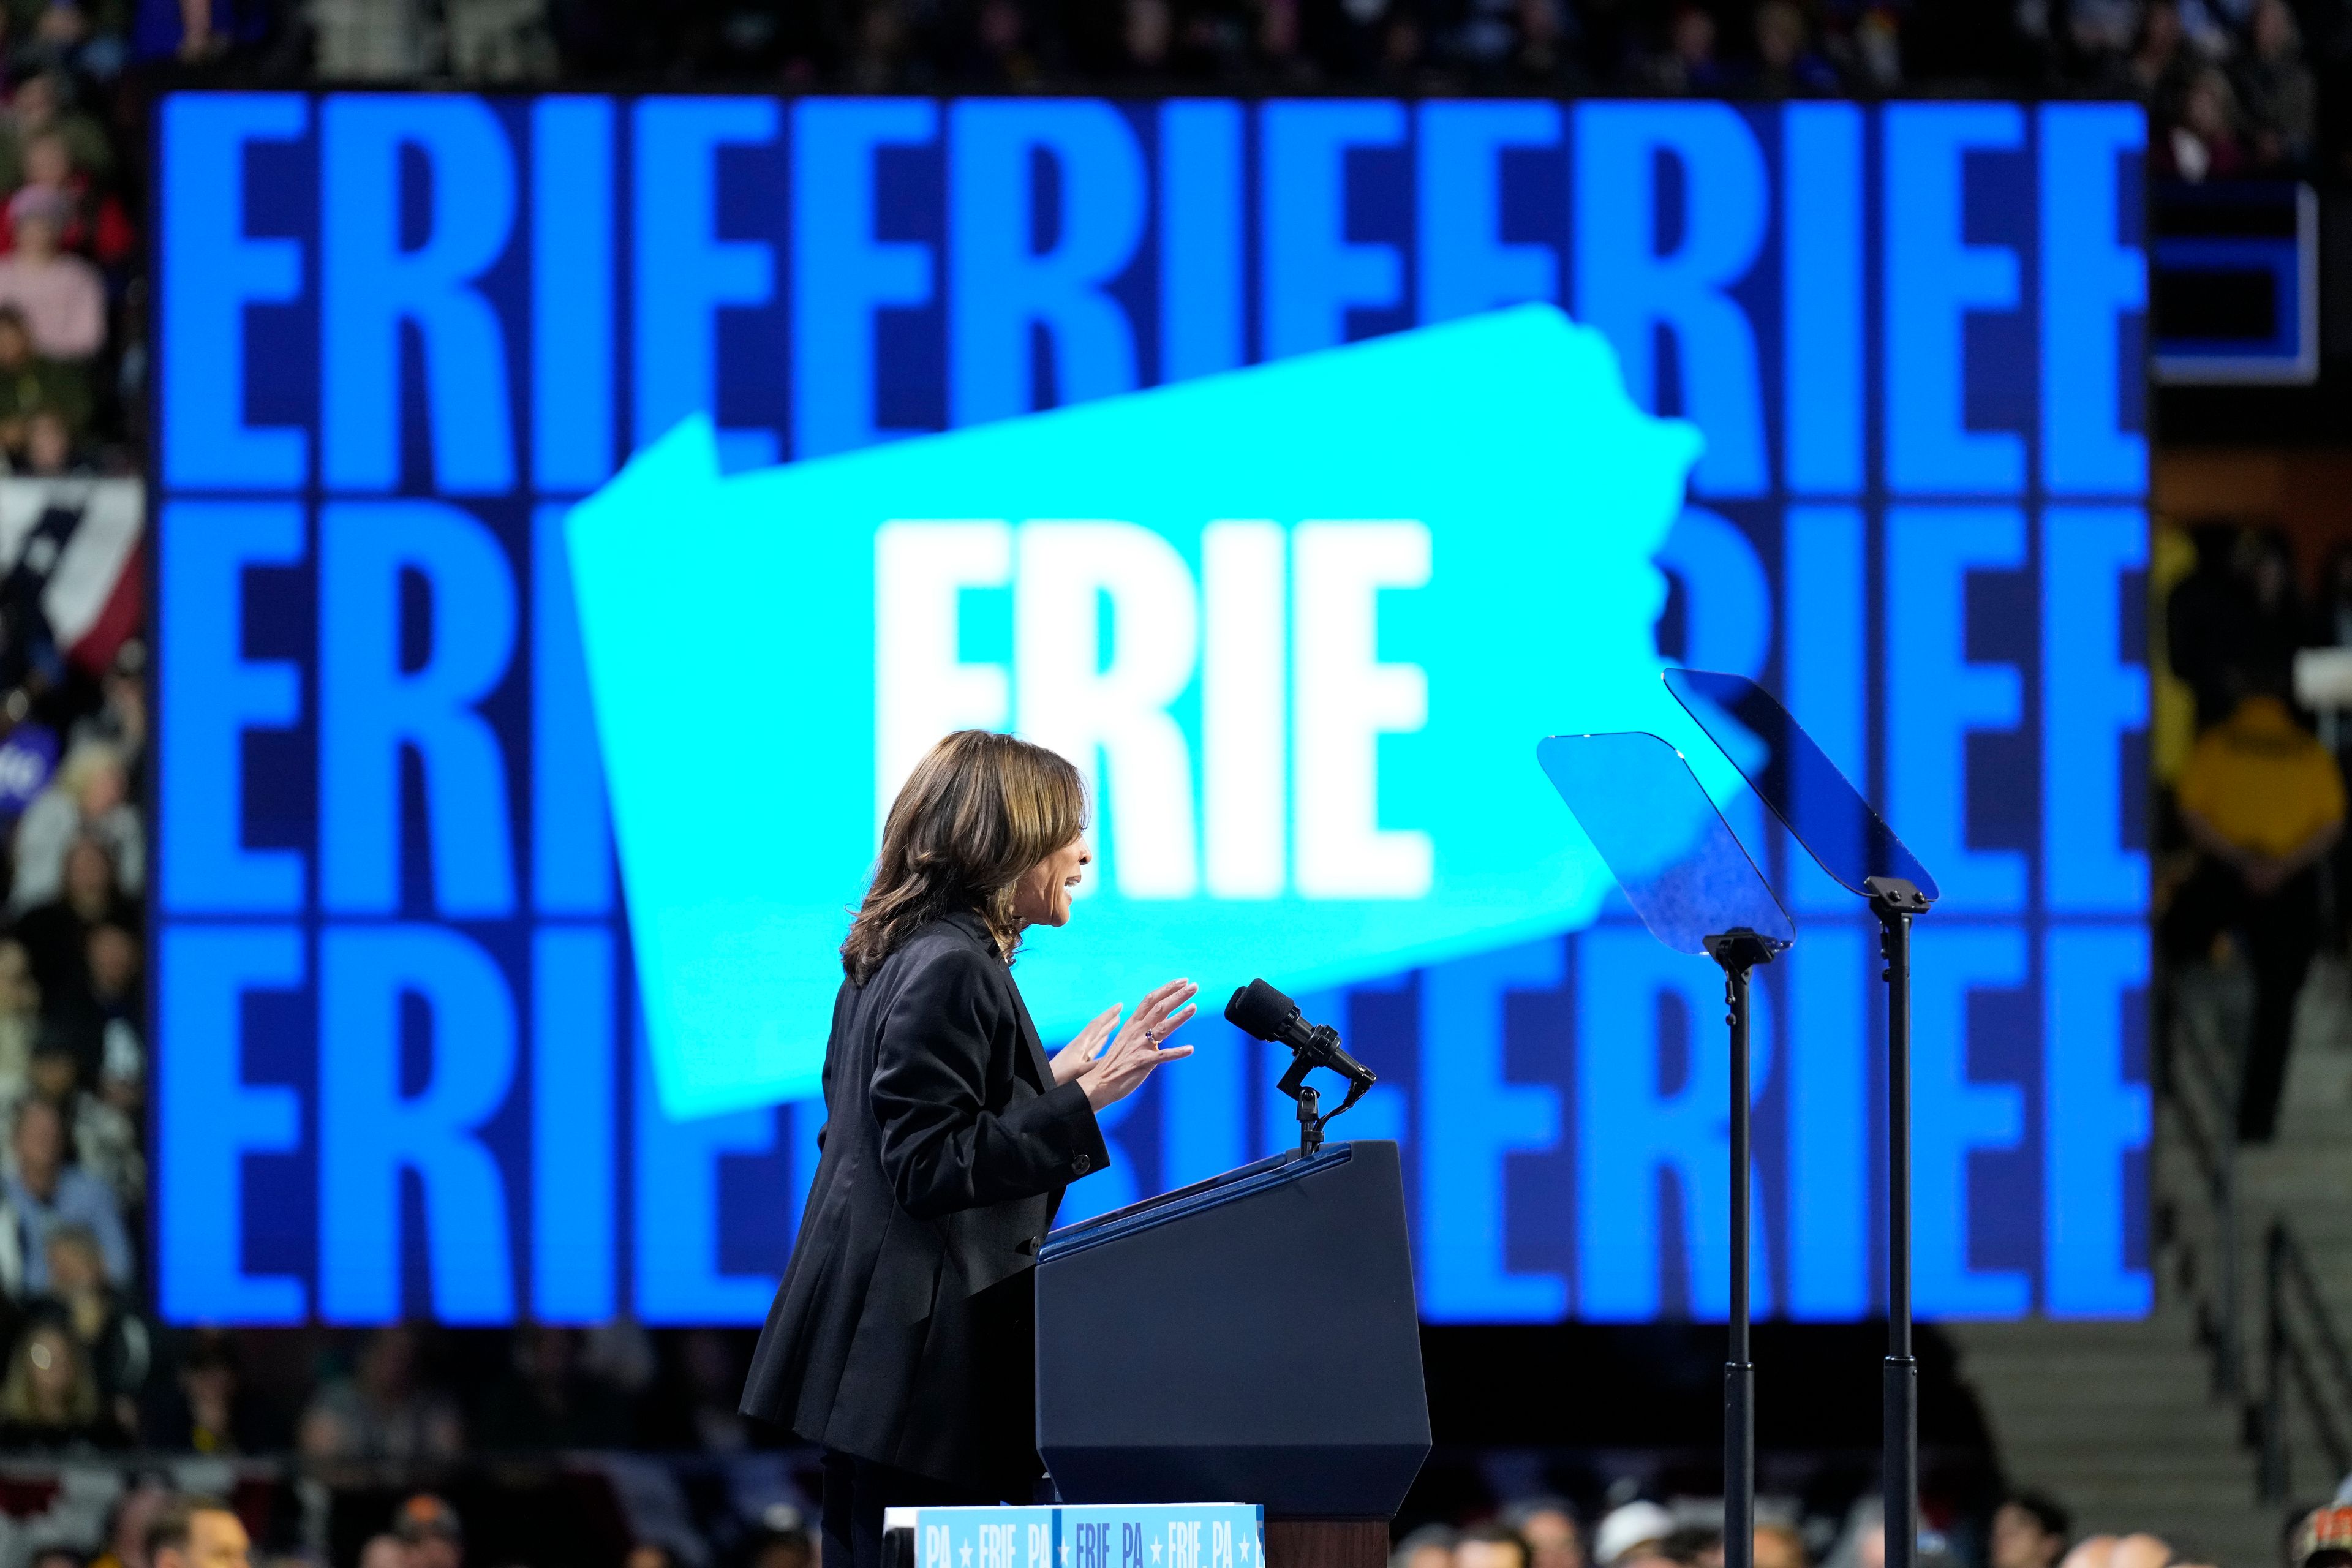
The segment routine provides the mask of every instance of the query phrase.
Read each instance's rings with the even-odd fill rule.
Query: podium
[[[1042,1245],[1035,1278],[1038,1446],[1062,1500],[1070,1503],[1231,1500],[1262,1505],[1267,1512],[1269,1568],[1346,1568],[1386,1559],[1388,1527],[1432,1447],[1398,1148],[1392,1141],[1331,1142],[1309,1157],[1287,1152],[1052,1233]]]

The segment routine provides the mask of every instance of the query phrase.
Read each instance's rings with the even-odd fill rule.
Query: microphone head
[[[1259,979],[1235,990],[1223,1011],[1226,1020],[1244,1032],[1261,1040],[1278,1041],[1298,1015],[1298,1008],[1290,997]]]

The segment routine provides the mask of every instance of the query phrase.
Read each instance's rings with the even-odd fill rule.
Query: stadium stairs
[[[2252,1000],[2242,972],[2225,969],[2184,976],[2176,996],[2174,1041],[2158,1100],[2151,1175],[2156,1310],[2142,1322],[2033,1321],[1945,1325],[1961,1355],[1960,1376],[1976,1389],[2011,1484],[2045,1490],[2074,1510],[2077,1532],[2149,1531],[2173,1543],[2181,1560],[2234,1568],[2277,1568],[2289,1517],[2336,1489],[2344,1434],[2352,1434],[2352,1385],[2326,1342],[2352,1329],[2352,984],[2341,963],[2322,960],[2305,991],[2276,1141],[2268,1147],[2238,1149],[2217,1184],[2214,1133],[2226,1126],[2221,1069],[2248,1024]],[[2271,1419],[2271,1233],[2281,1221],[2296,1244],[2332,1331],[2321,1330],[2302,1294],[2276,1286],[2288,1315],[2284,1340],[2304,1361],[2279,1363],[2281,1434],[2265,1463],[2265,1423]],[[2322,1435],[2323,1415],[2339,1433],[2336,1447]]]

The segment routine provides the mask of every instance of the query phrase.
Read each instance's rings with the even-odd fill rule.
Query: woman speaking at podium
[[[845,975],[835,1006],[823,1077],[827,1121],[799,1237],[754,1355],[740,1408],[824,1447],[823,1550],[825,1568],[879,1568],[885,1507],[1030,1500],[1042,1468],[1034,1447],[1032,1269],[1066,1185],[1107,1163],[1096,1112],[1135,1091],[1159,1064],[1191,1054],[1166,1037],[1193,1015],[1191,983],[1172,980],[1146,995],[1121,1028],[1114,1005],[1049,1060],[1009,968],[1026,927],[1064,925],[1088,861],[1082,779],[1066,758],[1013,737],[968,730],[943,738],[914,769],[890,807],[873,878],[841,952]]]

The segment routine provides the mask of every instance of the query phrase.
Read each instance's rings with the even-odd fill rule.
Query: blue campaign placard
[[[1036,1507],[927,1508],[914,1510],[918,1568],[1260,1568],[1264,1552],[1263,1509],[1237,1502]]]
[[[1060,1550],[1055,1568],[1259,1568],[1264,1552],[1263,1509],[1255,1505],[1227,1503],[1156,1505],[1066,1505],[1056,1509]]]
[[[1056,1559],[1057,1510],[1052,1507],[928,1507],[915,1510],[916,1568],[1054,1568]]]

